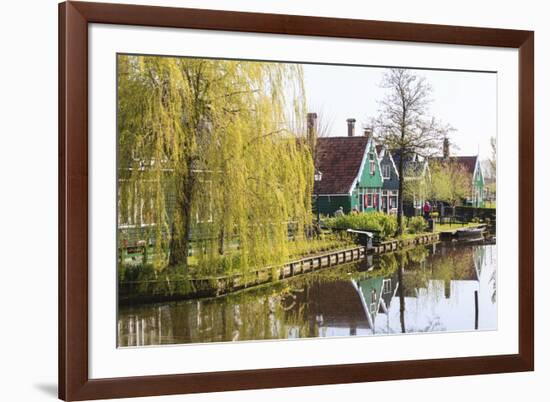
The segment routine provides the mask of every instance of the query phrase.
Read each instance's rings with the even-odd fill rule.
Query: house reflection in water
[[[496,329],[496,249],[494,245],[469,246],[440,244],[436,247],[414,249],[409,252],[384,256],[374,261],[374,268],[367,261],[346,267],[336,272],[329,270],[323,273],[303,276],[262,289],[255,289],[221,298],[121,308],[118,323],[119,346],[133,346],[182,343],[344,336],[446,331],[470,331],[476,329],[475,293],[478,298],[477,327],[482,330]]]

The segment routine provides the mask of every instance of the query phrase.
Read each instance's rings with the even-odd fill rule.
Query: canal
[[[118,343],[119,347],[171,344],[345,336],[368,336],[389,334],[458,331],[493,330],[497,328],[496,246],[492,244],[470,244],[445,242],[378,256],[371,256],[359,262],[338,267],[218,298],[120,307],[118,314]]]

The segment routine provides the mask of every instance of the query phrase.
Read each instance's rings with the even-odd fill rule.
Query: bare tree
[[[494,136],[490,138],[491,152],[491,157],[489,160],[491,177],[496,177],[496,162],[497,164],[496,157],[497,150],[496,147],[496,136],[495,138]]]
[[[497,150],[496,137],[490,137],[491,154],[490,158],[484,161],[483,165],[485,168],[484,175],[485,173],[485,189],[488,200],[492,201],[496,199],[496,184],[497,162],[497,155],[496,157]]]
[[[378,142],[383,144],[389,150],[399,153],[398,167],[399,181],[399,201],[397,218],[398,222],[397,235],[402,234],[404,167],[405,159],[415,154],[428,158],[439,150],[444,139],[452,129],[449,125],[443,125],[433,117],[429,116],[429,106],[432,101],[431,96],[431,87],[424,77],[415,75],[412,71],[406,69],[394,68],[385,73],[380,86],[388,91],[385,98],[379,102],[380,107],[378,116],[370,121]]]

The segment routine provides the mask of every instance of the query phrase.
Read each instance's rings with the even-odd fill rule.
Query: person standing
[[[431,206],[429,202],[427,201],[426,200],[423,209],[424,215],[424,219],[427,220],[430,218],[431,208]]]

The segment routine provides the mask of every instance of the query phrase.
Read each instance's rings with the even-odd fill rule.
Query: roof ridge
[[[323,139],[367,139],[368,141],[369,137],[365,136],[358,136],[360,135],[354,136],[349,136],[345,135],[347,136],[332,136],[318,137],[318,140]]]

